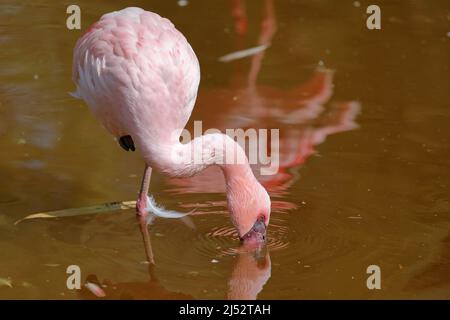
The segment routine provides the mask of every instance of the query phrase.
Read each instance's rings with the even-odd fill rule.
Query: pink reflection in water
[[[197,110],[204,113],[198,116],[206,120],[203,125],[203,129],[216,128],[223,132],[227,129],[236,128],[272,129],[279,128],[279,168],[275,175],[260,175],[261,164],[253,165],[254,174],[271,195],[281,197],[287,193],[289,188],[296,180],[298,169],[315,151],[316,146],[326,141],[328,136],[358,128],[355,120],[360,108],[356,101],[339,101],[330,103],[333,93],[333,72],[321,67],[317,68],[308,80],[289,89],[259,84],[257,80],[265,53],[264,51],[251,57],[249,72],[243,75],[238,68],[227,87],[200,90],[197,102]],[[219,168],[213,166],[192,177],[182,179],[168,178],[169,190],[176,193],[225,193],[224,179]],[[258,45],[270,44],[277,28],[272,1],[268,0],[265,3]],[[246,33],[247,26],[244,2],[234,0],[231,5],[239,42]],[[276,199],[272,204],[272,210],[285,210],[295,208],[296,204]],[[185,204],[186,207],[198,206],[198,204]],[[211,114],[212,108],[218,111]]]

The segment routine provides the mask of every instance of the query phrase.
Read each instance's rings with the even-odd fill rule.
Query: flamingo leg
[[[231,3],[232,9],[231,11],[234,21],[235,32],[239,35],[242,36],[246,34],[248,30],[248,19],[247,17],[245,5],[242,0],[232,0]]]
[[[263,19],[261,23],[261,28],[259,37],[258,42],[259,45],[269,45],[271,42],[273,37],[276,32],[277,28],[277,23],[275,14],[274,9],[273,0],[266,0],[264,5],[263,12]],[[255,87],[257,79],[265,53],[264,51],[252,57],[250,70],[248,78],[248,82],[250,87]]]
[[[144,216],[138,215],[138,220],[140,227],[140,229],[144,243],[145,252],[146,254],[147,260],[150,264],[151,265],[155,265],[153,252],[150,239],[150,234],[149,234],[147,218]]]
[[[150,240],[150,236],[148,228],[147,215],[148,215],[147,208],[147,197],[149,189],[150,183],[151,178],[152,168],[146,164],[145,167],[143,177],[140,188],[138,199],[136,203],[136,211],[141,233],[142,235],[147,261],[152,265],[154,265],[154,257],[152,248]]]
[[[136,204],[136,211],[138,216],[145,217],[147,214],[147,197],[150,184],[151,176],[152,172],[152,168],[146,164],[145,168],[138,198]]]

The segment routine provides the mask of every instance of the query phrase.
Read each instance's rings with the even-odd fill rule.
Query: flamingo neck
[[[151,166],[170,176],[179,177],[188,177],[197,174],[212,165],[218,165],[223,171],[228,187],[236,180],[246,179],[248,181],[256,180],[250,167],[244,151],[241,146],[228,136],[221,133],[213,133],[200,136],[185,144],[181,143],[177,139],[169,143],[157,145],[153,144],[149,145],[149,148],[158,150],[146,150],[144,147],[144,157]]]

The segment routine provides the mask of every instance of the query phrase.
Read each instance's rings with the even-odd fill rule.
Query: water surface
[[[250,1],[246,3],[248,22],[233,17],[231,1],[189,1],[187,6],[180,6],[177,1],[76,1],[82,11],[82,30],[68,31],[65,25],[67,2],[49,0],[17,2],[6,0],[0,6],[0,276],[0,298],[40,298],[75,299],[95,297],[88,291],[73,291],[66,289],[67,265],[80,265],[83,279],[102,282],[108,298],[255,298],[266,299],[357,298],[450,298],[450,141],[449,56],[450,8],[447,1],[381,1],[382,30],[370,31],[365,26],[367,1],[272,1]],[[30,213],[135,199],[144,165],[138,154],[125,153],[92,116],[85,104],[67,95],[74,87],[71,81],[72,50],[77,38],[102,14],[133,5],[167,16],[186,36],[200,59],[202,77],[198,100],[188,128],[193,128],[193,120],[203,120],[203,128],[280,128],[281,165],[276,175],[259,177],[271,194],[273,205],[267,250],[256,254],[241,251],[226,210],[222,176],[214,167],[191,179],[170,179],[154,173],[150,192],[167,208],[186,211],[196,207],[198,212],[187,221],[156,219],[148,229],[157,266],[149,267],[133,210],[60,219],[14,222]],[[220,56],[234,51],[271,43],[264,54],[228,63],[217,61]],[[382,271],[382,290],[368,290],[366,268],[375,263]]]

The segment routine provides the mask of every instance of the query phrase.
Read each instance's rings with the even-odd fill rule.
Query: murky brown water
[[[91,115],[86,106],[66,93],[73,90],[70,71],[73,45],[82,32],[66,30],[66,2],[29,1],[22,4],[6,0],[0,6],[0,298],[94,298],[91,293],[71,291],[66,288],[66,266],[74,264],[81,267],[83,282],[90,274],[106,285],[107,298],[293,298],[450,298],[450,100],[449,96],[450,8],[448,1],[381,1],[382,31],[368,31],[365,26],[367,1],[360,1],[359,7],[352,1],[274,1],[274,12],[264,11],[264,1],[247,1],[248,31],[239,35],[234,29],[243,30],[243,20],[233,21],[229,1],[191,1],[183,8],[175,1],[76,1],[81,6],[83,31],[104,13],[135,4],[170,18],[189,40],[201,61],[202,81],[192,120],[203,120],[203,128],[280,128],[281,167],[277,175],[260,177],[272,196],[273,208],[267,253],[242,253],[226,212],[222,177],[214,167],[191,179],[171,180],[154,173],[150,190],[164,206],[184,211],[194,207],[199,210],[187,221],[157,219],[149,228],[156,266],[150,269],[144,262],[144,247],[133,210],[71,218],[27,221],[14,226],[14,221],[34,212],[85,206],[135,198],[143,165],[138,154],[125,153]],[[272,45],[264,54],[229,63],[218,62],[218,56],[265,43]],[[371,291],[366,288],[366,266],[379,264],[382,274],[382,289]],[[266,16],[266,30],[261,33],[260,26]]]

